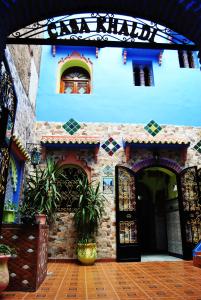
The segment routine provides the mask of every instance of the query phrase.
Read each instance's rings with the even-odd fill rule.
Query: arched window
[[[91,89],[90,86],[90,75],[84,68],[75,66],[73,67],[71,67],[65,70],[61,77],[60,92],[60,93],[73,94],[89,94]]]
[[[60,204],[57,210],[60,212],[64,212],[73,210],[73,208],[77,207],[79,199],[78,185],[79,181],[83,179],[87,176],[84,170],[78,166],[74,165],[67,165],[63,166],[63,174],[65,175],[65,179],[61,178],[58,183],[61,193],[61,199]]]

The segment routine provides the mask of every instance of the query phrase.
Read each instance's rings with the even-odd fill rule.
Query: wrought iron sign
[[[181,48],[195,48],[195,45],[191,41],[167,28],[158,24],[142,19],[111,14],[87,13],[89,14],[71,15],[54,18],[32,24],[21,30],[13,33],[7,40],[8,43],[23,43],[46,44],[65,44],[94,45],[101,44],[104,46],[117,46],[117,42],[123,43],[124,46],[131,47],[161,48],[161,47],[170,49]]]

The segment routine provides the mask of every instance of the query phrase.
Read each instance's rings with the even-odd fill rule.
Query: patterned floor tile
[[[74,264],[60,263],[53,263],[49,264],[48,275],[38,291],[34,293],[10,292],[3,292],[0,297],[0,300],[34,300],[38,299],[51,300],[61,300],[65,299],[72,300],[133,300],[142,300],[146,299],[157,300],[201,300],[201,269],[193,267],[192,262],[179,261],[177,262],[167,262],[127,263],[122,264],[116,263],[98,263],[94,266],[86,267]]]

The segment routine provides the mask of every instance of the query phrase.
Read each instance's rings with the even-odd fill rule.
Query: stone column
[[[141,86],[145,86],[144,70],[143,65],[141,65],[139,66],[140,72],[140,84]]]
[[[187,68],[189,67],[189,63],[188,58],[187,51],[182,51],[183,60],[184,64],[184,67]]]

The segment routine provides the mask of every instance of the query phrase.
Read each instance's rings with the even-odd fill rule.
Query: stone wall
[[[29,87],[31,75],[31,59],[33,58],[35,66],[36,66],[37,73],[39,74],[40,66],[41,50],[41,46],[29,45],[9,45],[8,48],[11,54],[16,68],[26,94],[28,95],[29,93]]]
[[[33,136],[32,131],[34,126],[35,116],[35,110],[36,96],[38,85],[39,72],[39,68],[41,52],[41,46],[15,45],[11,45],[6,48],[5,54],[11,73],[13,80],[18,103],[17,106],[16,117],[14,129],[14,133],[20,140],[24,147],[26,147],[26,142],[33,142]]]
[[[109,124],[87,123],[80,123],[81,128],[72,137],[81,136],[98,136],[100,139],[100,146],[96,162],[92,153],[88,150],[73,150],[78,161],[84,161],[86,166],[91,169],[91,177],[93,181],[100,182],[103,189],[102,182],[104,176],[108,176],[105,171],[106,166],[110,166],[110,177],[115,178],[115,166],[122,165],[132,169],[135,164],[146,159],[153,158],[153,150],[143,149],[132,150],[130,159],[127,162],[125,152],[122,141],[125,137],[130,136],[134,137],[139,136],[145,140],[150,138],[150,134],[145,131],[144,125],[126,124]],[[201,167],[201,154],[193,148],[201,139],[201,128],[180,126],[162,125],[162,129],[155,138],[164,141],[168,139],[182,141],[182,140],[190,142],[185,159],[180,150],[159,150],[159,156],[176,162],[182,169],[189,166],[195,166]],[[75,248],[76,238],[76,233],[73,225],[72,214],[64,213],[58,213],[55,224],[50,232],[49,249],[49,256],[53,258],[76,258]],[[107,200],[107,210],[99,229],[97,238],[98,254],[99,258],[116,258],[116,234],[115,211],[115,189],[109,194],[105,194]],[[43,136],[70,136],[64,129],[61,123],[36,122],[35,127],[35,140],[38,144]],[[111,136],[121,147],[111,156],[101,147]],[[61,162],[67,159],[69,154],[68,150],[46,151],[47,155],[53,156],[56,160]]]

